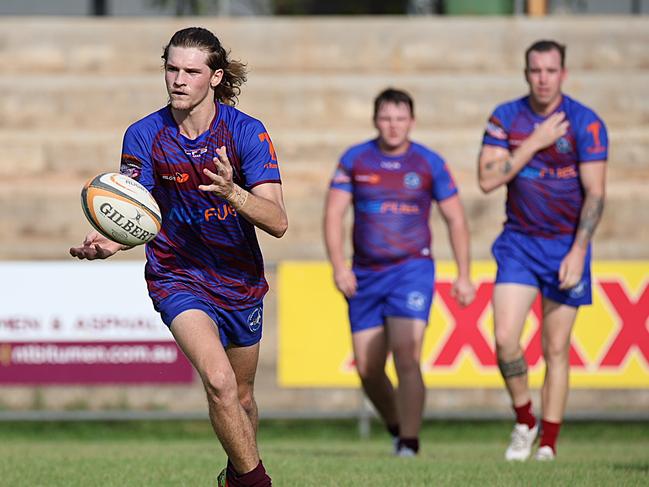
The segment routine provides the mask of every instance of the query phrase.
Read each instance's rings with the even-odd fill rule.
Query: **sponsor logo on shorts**
[[[414,172],[410,172],[405,174],[404,179],[404,184],[406,188],[411,189],[418,189],[421,185],[421,179],[419,175]]]
[[[261,327],[262,323],[262,312],[260,307],[254,309],[248,317],[248,325],[251,332],[256,332]]]
[[[407,299],[407,307],[415,311],[420,311],[424,309],[426,302],[426,298],[421,292],[417,291],[413,291],[408,294]]]
[[[584,296],[586,292],[586,284],[584,280],[580,280],[574,287],[570,289],[568,294],[572,298],[576,299],[580,298]]]

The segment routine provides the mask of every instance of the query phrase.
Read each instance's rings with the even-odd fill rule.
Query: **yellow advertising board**
[[[575,325],[570,352],[572,386],[586,388],[649,388],[649,261],[608,261],[593,263],[593,305],[581,308]],[[326,262],[283,262],[279,268],[279,338],[278,379],[281,387],[357,387],[359,383],[354,367],[346,302],[334,287],[331,268]],[[466,308],[460,308],[449,294],[454,274],[454,265],[449,262],[437,262],[436,293],[422,352],[422,370],[427,387],[454,388],[501,387],[502,383],[495,360],[491,300],[496,265],[487,261],[473,263],[473,279],[477,286],[476,300]],[[542,356],[540,333],[540,299],[526,321],[522,342],[529,367],[530,384],[535,388],[541,385],[545,368]],[[393,363],[388,362],[388,374],[395,379]]]

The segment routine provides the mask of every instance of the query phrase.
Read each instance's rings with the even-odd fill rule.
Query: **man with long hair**
[[[259,457],[256,439],[258,416],[253,391],[262,330],[263,298],[268,289],[264,274],[263,262],[255,231],[257,227],[278,238],[286,232],[287,224],[276,154],[269,135],[261,122],[234,108],[241,85],[246,79],[245,65],[230,59],[216,36],[204,28],[186,28],[175,33],[163,53],[165,80],[169,100],[168,105],[131,125],[124,135],[121,164],[121,172],[137,180],[152,192],[162,211],[162,229],[155,239],[147,244],[145,276],[151,300],[180,347],[195,367],[205,387],[212,426],[228,457],[228,465],[218,477],[219,486],[271,486],[271,481]],[[70,249],[71,255],[82,259],[104,259],[128,248],[92,231],[81,245]]]

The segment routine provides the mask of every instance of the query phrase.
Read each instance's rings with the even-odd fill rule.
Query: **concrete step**
[[[35,131],[13,130],[0,130],[0,176],[6,179],[18,177],[48,177],[53,174],[70,176],[78,178],[88,178],[102,171],[118,170],[122,138],[122,130],[50,130],[40,129]],[[279,128],[271,132],[284,174],[297,173],[302,179],[301,186],[310,191],[308,182],[312,181],[318,184],[328,180],[341,154],[348,146],[373,137],[376,133],[367,121],[363,127],[352,129],[334,128],[325,132],[316,130]],[[476,161],[482,137],[482,126],[467,129],[431,128],[417,128],[413,133],[413,139],[425,144],[437,151],[446,159],[460,182],[475,178]],[[649,163],[646,156],[649,152],[649,124],[632,128],[614,127],[609,134],[611,146],[608,180],[636,180],[649,177]]]
[[[420,127],[464,127],[481,126],[497,103],[523,95],[526,87],[520,75],[471,74],[397,75],[386,72],[382,74],[321,76],[312,74],[259,74],[251,77],[241,96],[241,109],[263,120],[270,129],[294,127],[328,130],[366,126],[371,118],[373,99],[378,92],[390,85],[410,90],[416,102],[415,111]],[[166,96],[161,75],[123,76],[51,76],[45,84],[40,76],[26,76],[19,79],[0,75],[0,129],[78,128],[89,129],[123,129],[130,123],[165,105]],[[649,71],[625,74],[624,89],[620,89],[620,74],[575,72],[566,85],[566,92],[595,109],[610,126],[630,126],[649,122],[649,97],[643,96],[649,83]]]
[[[568,67],[574,70],[610,70],[645,69],[649,63],[649,30],[646,16],[588,17],[555,16],[545,19],[518,17],[488,18],[438,17],[401,17],[359,17],[297,18],[293,17],[149,19],[111,17],[107,18],[4,17],[0,19],[0,59],[5,73],[57,73],[61,72],[126,74],[159,72],[162,48],[175,31],[188,25],[202,25],[216,33],[235,59],[242,59],[256,72],[273,72],[364,73],[388,70],[393,73],[453,71],[484,72],[522,71],[524,49],[536,39],[555,38],[568,44]]]
[[[64,175],[52,175],[40,180],[25,178],[10,181],[3,179],[0,183],[0,206],[3,210],[0,214],[0,259],[66,259],[68,246],[78,244],[90,228],[83,215],[79,201],[80,190],[84,180]],[[269,263],[284,259],[325,259],[321,232],[326,180],[319,184],[305,184],[301,174],[289,172],[284,177],[285,198],[289,219],[289,233],[279,241],[258,231],[265,255]],[[649,205],[649,196],[645,181],[609,183],[605,214],[597,232],[597,257],[602,258],[646,258],[646,244],[649,240],[649,213],[637,210]],[[461,186],[461,193],[472,233],[473,255],[477,258],[488,258],[491,242],[500,230],[503,219],[504,194],[502,190],[490,195],[482,195],[474,183]],[[435,250],[440,258],[450,258],[450,253],[445,230],[438,216],[434,216]],[[135,259],[142,254],[132,254]]]

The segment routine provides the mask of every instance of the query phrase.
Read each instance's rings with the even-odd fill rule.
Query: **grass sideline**
[[[263,460],[273,477],[275,487],[369,486],[374,487],[422,487],[442,485],[485,485],[622,486],[649,485],[649,422],[575,422],[564,425],[559,446],[559,460],[553,463],[532,462],[509,464],[502,460],[511,424],[506,422],[427,421],[422,429],[422,454],[416,459],[401,459],[390,456],[390,441],[379,425],[373,422],[371,437],[366,440],[359,439],[356,422],[349,420],[268,420],[261,423],[259,436]],[[215,486],[214,478],[225,463],[225,456],[215,440],[208,421],[139,421],[135,422],[26,422],[0,423],[0,485],[15,486]]]

